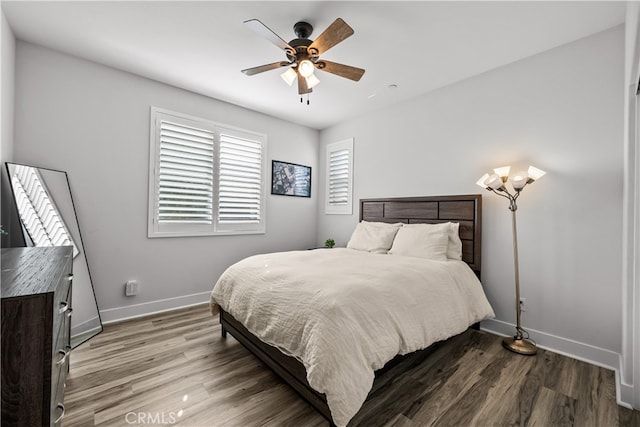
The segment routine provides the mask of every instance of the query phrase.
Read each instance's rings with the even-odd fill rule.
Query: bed
[[[422,224],[455,223],[459,236],[461,261],[427,261],[409,256],[375,254],[344,248],[259,255],[234,264],[221,276],[212,293],[212,313],[219,314],[223,338],[228,332],[280,376],[333,425],[345,426],[364,401],[373,381],[373,372],[393,362],[394,356],[420,350],[461,332],[494,314],[479,284],[481,270],[481,195],[456,195],[452,196],[364,199],[360,200],[360,220],[368,223],[405,224]],[[286,287],[288,283],[296,284],[317,281],[316,288]],[[397,281],[392,294],[377,283]],[[433,283],[428,291],[414,282],[428,278]],[[429,310],[424,310],[421,303],[433,299]],[[299,311],[289,309],[297,304],[307,304]],[[402,330],[402,334],[385,333],[395,329]],[[306,267],[290,269],[291,264]],[[363,274],[362,284],[355,284]],[[242,313],[237,307],[247,305]]]

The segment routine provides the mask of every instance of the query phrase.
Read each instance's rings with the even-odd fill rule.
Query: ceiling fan
[[[325,31],[313,41],[308,38],[313,30],[312,25],[306,22],[297,22],[293,28],[297,37],[288,43],[257,19],[246,20],[244,24],[261,36],[265,38],[283,50],[288,60],[282,61],[242,70],[244,74],[250,76],[267,71],[284,67],[290,67],[280,76],[291,86],[297,76],[298,84],[298,93],[301,95],[310,93],[315,86],[320,82],[314,73],[315,69],[327,72],[358,82],[366,70],[321,59],[321,55],[337,44],[354,34],[354,30],[340,18],[337,18]]]

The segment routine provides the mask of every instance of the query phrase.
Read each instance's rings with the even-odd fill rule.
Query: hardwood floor
[[[65,399],[66,412],[62,426],[90,426],[165,425],[218,427],[283,426],[327,426],[327,422],[274,374],[231,337],[221,340],[218,319],[211,317],[207,305],[106,326],[103,333],[73,351]],[[377,377],[369,397],[349,426],[575,426],[579,427],[640,426],[640,413],[616,405],[614,372],[543,350],[533,357],[519,356],[501,348],[500,338],[480,331],[469,331],[447,341],[430,354],[412,354]]]

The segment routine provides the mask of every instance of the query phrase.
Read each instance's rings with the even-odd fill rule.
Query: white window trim
[[[267,152],[267,135],[197,117],[153,106],[150,110],[150,134],[149,177],[148,200],[148,238],[167,237],[182,237],[207,236],[257,234],[264,234],[266,230],[266,196]],[[159,127],[157,121],[163,118],[173,118],[182,123],[189,123],[195,127],[206,129],[215,134],[214,151],[213,208],[214,219],[211,224],[164,224],[160,226],[156,218],[158,185],[156,172],[159,167]],[[262,155],[261,164],[262,178],[260,195],[261,199],[261,211],[260,222],[249,227],[238,226],[234,227],[218,223],[219,166],[220,150],[220,134],[229,133],[249,139],[259,141],[262,146]]]
[[[325,170],[325,214],[334,214],[353,215],[353,175],[354,141],[353,137],[337,142],[326,145]],[[349,173],[348,180],[348,199],[347,203],[338,205],[330,203],[330,184],[329,180],[330,176],[330,156],[332,152],[346,149],[349,153],[349,158],[348,169]]]

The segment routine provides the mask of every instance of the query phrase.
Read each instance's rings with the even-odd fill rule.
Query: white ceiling
[[[578,2],[540,1],[528,2],[344,1],[244,1],[38,2],[2,1],[2,8],[17,38],[38,44],[317,129],[322,129],[363,113],[399,102],[623,23],[626,2]],[[244,26],[243,20],[258,18],[286,41],[294,38],[293,23],[303,20],[314,25],[313,40],[338,16],[355,29],[355,34],[323,55],[324,59],[364,68],[367,72],[358,83],[323,72],[316,73],[321,81],[310,96],[310,105],[301,104],[296,85],[289,87],[279,76],[283,69],[248,77],[239,70],[286,59],[282,51]]]

